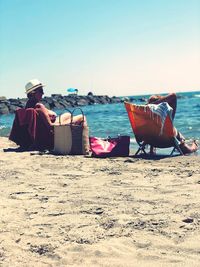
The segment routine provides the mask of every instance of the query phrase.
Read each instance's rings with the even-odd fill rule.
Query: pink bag
[[[125,156],[129,156],[129,150],[130,140],[130,136],[120,136],[113,138],[109,137],[105,139],[96,137],[91,137],[89,138],[90,142],[90,148],[92,152],[92,156],[95,157],[99,157],[103,158],[108,157],[115,157],[119,156],[123,157]]]

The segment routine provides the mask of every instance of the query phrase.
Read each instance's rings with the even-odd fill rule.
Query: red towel
[[[38,114],[37,114],[36,110],[32,108],[27,108],[29,109],[20,109],[16,111],[19,123],[20,126],[24,126],[27,125],[28,127],[28,131],[31,138],[34,142],[36,135],[36,123]]]
[[[39,150],[44,149],[52,149],[53,147],[53,130],[51,125],[50,124],[47,128],[47,123],[44,123],[45,116],[41,116],[41,112],[39,112],[35,109],[31,108],[26,109],[22,108],[17,110],[9,138],[9,139],[13,141],[20,146],[27,149],[31,149],[30,148]]]

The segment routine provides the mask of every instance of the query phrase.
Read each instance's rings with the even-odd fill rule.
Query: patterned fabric
[[[152,113],[153,113],[159,116],[161,120],[161,127],[160,134],[161,136],[163,132],[163,128],[167,115],[169,115],[172,121],[172,114],[173,110],[169,105],[167,102],[163,102],[159,104],[148,104],[148,106]]]

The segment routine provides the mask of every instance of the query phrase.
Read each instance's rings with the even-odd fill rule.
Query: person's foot
[[[194,140],[192,144],[191,146],[190,144],[190,146],[184,143],[180,145],[180,147],[182,151],[184,154],[188,154],[196,152],[198,148],[198,145],[196,141]]]

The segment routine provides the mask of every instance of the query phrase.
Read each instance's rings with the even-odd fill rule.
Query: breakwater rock
[[[44,97],[41,102],[49,109],[53,110],[54,109],[63,109],[73,107],[90,105],[99,104],[105,104],[120,103],[124,102],[124,100],[128,101],[132,101],[135,99],[131,98],[114,97],[110,97],[106,95],[94,95],[90,92],[87,96],[73,95],[63,96],[60,94],[52,94],[51,97]],[[24,107],[27,101],[27,98],[19,98],[15,99],[13,98],[8,99],[5,97],[0,97],[0,115],[5,114],[14,113],[16,109]]]

